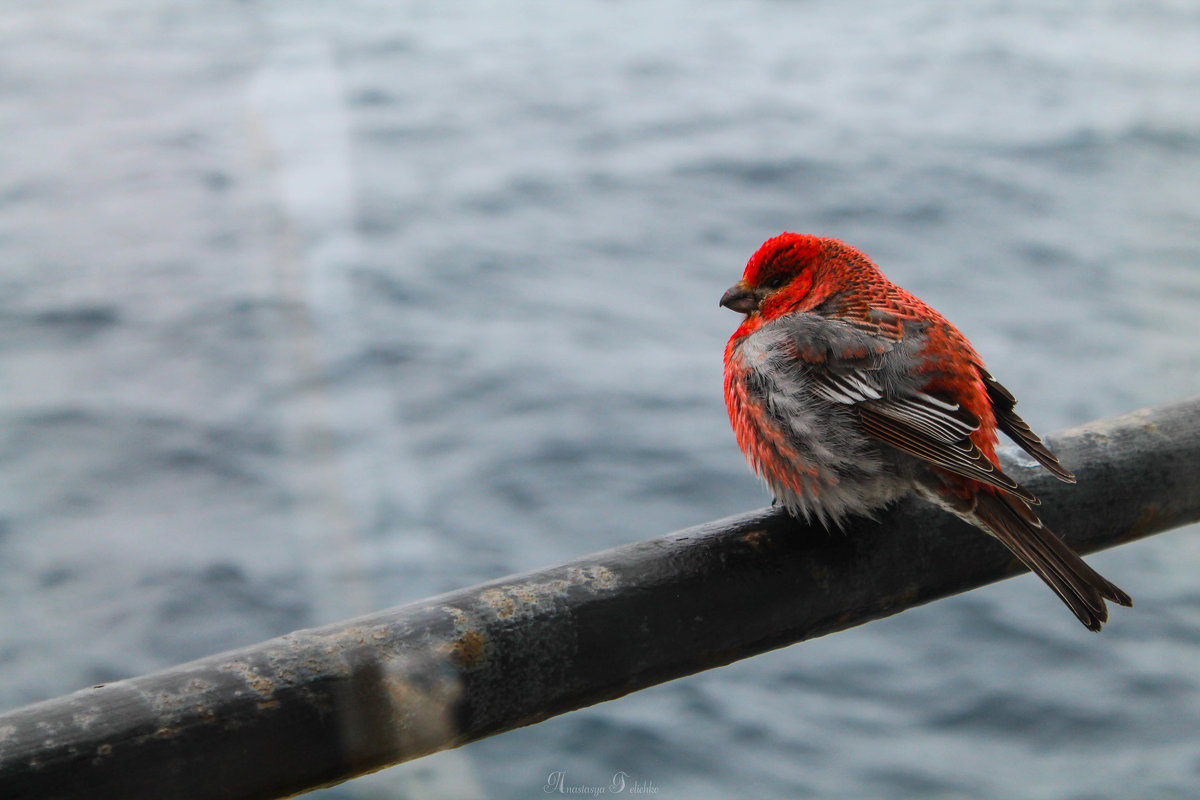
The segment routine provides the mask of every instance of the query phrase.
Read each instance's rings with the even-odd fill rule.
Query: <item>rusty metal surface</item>
[[[856,520],[843,535],[801,525],[776,510],[764,509],[327,627],[292,634],[145,676],[96,687],[0,715],[0,798],[269,798],[298,793],[802,640],[856,625],[1015,574],[1022,569],[1001,546],[942,512],[910,501],[876,521]],[[1045,500],[1040,511],[1050,525],[1082,553],[1111,546],[1200,520],[1200,404],[1200,398],[1091,424],[1049,438],[1079,479],[1078,486],[1061,485],[1015,451],[1005,451],[1006,470]]]

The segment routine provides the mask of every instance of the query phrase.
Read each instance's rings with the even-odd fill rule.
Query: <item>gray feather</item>
[[[980,420],[959,405],[921,391],[930,376],[915,369],[924,340],[924,327],[914,324],[905,329],[905,338],[897,341],[843,321],[806,313],[793,313],[768,323],[740,343],[739,354],[749,369],[748,391],[760,398],[800,463],[790,476],[770,476],[760,469],[778,499],[794,511],[837,519],[847,513],[866,513],[902,493],[903,475],[912,470],[900,453],[995,487],[1033,505],[1039,502],[1031,493],[993,465],[970,439]]]

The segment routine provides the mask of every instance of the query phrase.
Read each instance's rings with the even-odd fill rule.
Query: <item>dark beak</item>
[[[761,299],[744,281],[740,281],[725,292],[718,304],[739,313],[750,314],[758,309]]]

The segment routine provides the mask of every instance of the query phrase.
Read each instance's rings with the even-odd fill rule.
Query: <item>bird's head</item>
[[[854,254],[865,261],[865,257],[839,241],[792,233],[784,233],[766,241],[750,259],[740,281],[728,289],[720,300],[720,305],[748,315],[759,314],[766,320],[799,308],[806,308],[818,304],[830,291],[832,272],[830,266],[845,260],[838,256]]]

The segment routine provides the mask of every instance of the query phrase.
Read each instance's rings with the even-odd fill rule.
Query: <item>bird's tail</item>
[[[1027,567],[1047,584],[1089,630],[1099,631],[1108,617],[1105,599],[1130,607],[1133,601],[1128,595],[1090,567],[1072,550],[1041,522],[1029,507],[1019,499],[985,490],[976,493],[976,503],[971,516],[976,524],[984,528],[1001,542]]]

